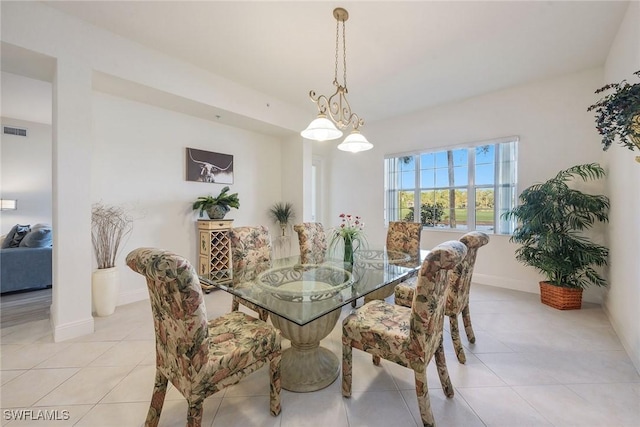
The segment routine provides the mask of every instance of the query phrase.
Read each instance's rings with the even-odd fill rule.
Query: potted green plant
[[[199,196],[192,206],[193,210],[199,210],[200,217],[206,211],[210,219],[223,219],[225,215],[229,212],[231,208],[239,208],[240,204],[239,202],[238,193],[228,194],[230,188],[226,185],[216,197],[210,196]]]
[[[589,240],[582,232],[592,227],[596,221],[601,222],[608,221],[609,200],[606,196],[587,194],[569,187],[567,182],[576,177],[585,181],[602,178],[605,174],[604,169],[596,163],[573,166],[560,172],[554,177],[543,183],[538,183],[524,190],[519,197],[520,205],[502,215],[505,220],[518,220],[518,225],[509,241],[522,244],[516,251],[516,259],[525,265],[532,266],[544,275],[547,280],[540,282],[541,298],[543,303],[559,309],[577,309],[581,308],[582,290],[591,284],[597,286],[606,286],[606,282],[593,267],[607,265],[608,249]]]
[[[285,236],[285,232],[287,227],[289,223],[295,216],[292,203],[286,202],[276,202],[273,206],[269,208],[269,214],[273,221],[279,224],[281,228],[282,232],[282,236]]]
[[[91,238],[98,269],[92,273],[92,299],[96,314],[100,316],[110,316],[115,310],[119,289],[118,271],[116,265],[116,259],[125,240],[132,230],[133,219],[129,215],[124,208],[117,206],[110,206],[99,203],[92,205],[92,217]]]
[[[603,150],[607,150],[613,142],[617,139],[619,143],[631,150],[640,149],[640,83],[630,84],[625,80],[619,83],[608,84],[594,92],[598,94],[612,89],[614,91],[606,95],[597,102],[589,107],[588,111],[595,111],[596,128],[602,137]],[[640,78],[640,70],[632,73]],[[640,156],[636,156],[636,161],[640,162]]]

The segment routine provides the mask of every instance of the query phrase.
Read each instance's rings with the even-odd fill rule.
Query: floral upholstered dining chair
[[[280,397],[281,384],[280,373],[281,348],[279,331],[267,323],[240,312],[233,312],[208,322],[201,286],[195,268],[184,258],[164,250],[149,248],[138,248],[129,253],[126,260],[128,267],[146,277],[154,321],[156,340],[156,370],[154,387],[145,427],[158,426],[169,380],[185,398],[188,404],[187,427],[199,427],[201,423],[204,399],[224,388],[237,383],[244,377],[268,363],[270,376],[270,412],[275,416],[281,412]]]
[[[303,264],[320,264],[324,262],[327,250],[327,243],[326,236],[323,225],[317,222],[307,222],[294,225],[294,229],[298,234],[300,250],[300,262]]]
[[[469,307],[469,295],[473,272],[477,255],[478,249],[489,242],[489,236],[482,232],[474,231],[461,236],[460,241],[468,247],[467,255],[457,267],[450,272],[451,285],[445,309],[445,315],[449,317],[450,325],[450,331],[457,358],[460,363],[466,363],[466,356],[460,338],[458,322],[458,315],[462,313],[462,317],[466,335],[470,343],[475,343],[475,336],[472,328]],[[408,281],[395,287],[395,304],[411,307],[415,285]]]
[[[419,271],[412,308],[391,304],[378,300],[367,303],[345,318],[343,328],[342,394],[346,397],[351,396],[352,380],[352,347],[373,355],[374,364],[379,365],[381,358],[414,370],[417,399],[423,424],[427,426],[435,426],[429,398],[427,383],[427,366],[434,354],[441,384],[446,397],[453,397],[454,391],[447,369],[442,341],[444,310],[449,282],[447,273],[463,259],[467,251],[465,245],[458,241],[449,241],[439,245],[428,254]]]
[[[406,253],[413,257],[419,257],[420,253],[420,246],[421,232],[423,227],[422,223],[401,221],[397,221],[395,222],[389,222],[386,239],[386,249],[389,251],[396,251]]]
[[[264,226],[244,226],[230,229],[230,238],[233,274],[235,282],[248,281],[255,279],[257,275],[271,267],[272,253],[272,249],[271,240],[268,228]],[[266,321],[268,317],[268,311],[240,297],[234,295],[232,301],[232,311],[237,311],[240,303],[258,313],[260,319]]]
[[[386,239],[386,250],[389,251],[401,252],[407,254],[411,257],[409,264],[412,265],[420,258],[421,234],[423,226],[421,223],[401,221],[390,221],[388,227]],[[376,299],[383,300],[394,293],[395,285],[388,285],[365,296],[364,301],[366,303]],[[415,282],[415,277],[407,279]],[[401,261],[398,265],[404,265]]]

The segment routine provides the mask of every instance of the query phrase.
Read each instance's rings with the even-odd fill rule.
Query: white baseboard
[[[122,293],[120,293],[118,297],[117,306],[124,305],[139,301],[146,300],[149,298],[148,290],[146,288]]]
[[[473,273],[472,282],[497,287],[508,289],[531,293],[539,295],[540,293],[538,280],[528,280],[516,279],[507,277]],[[602,304],[603,298],[602,299],[603,291],[604,290],[594,287],[586,289],[583,293],[583,301],[598,304]]]
[[[59,342],[94,333],[94,321],[93,317],[89,317],[89,318],[65,324],[55,325],[53,319],[51,320],[54,342]]]
[[[602,304],[603,310],[616,334],[620,340],[622,345],[630,359],[635,368],[638,373],[640,373],[640,354],[636,350],[634,353],[634,347],[629,343],[624,334],[619,332],[623,330],[615,317],[610,314],[609,308],[607,304]]]
[[[490,275],[474,273],[472,281],[476,283],[492,286],[508,289],[521,291],[531,293],[539,294],[539,286],[538,282],[527,280],[516,279],[508,277]]]
[[[52,318],[51,322],[54,338],[54,342],[59,342],[94,333],[94,318],[90,316],[90,318],[60,325],[55,325]],[[117,304],[118,306],[148,299],[148,291],[144,289],[119,294]]]

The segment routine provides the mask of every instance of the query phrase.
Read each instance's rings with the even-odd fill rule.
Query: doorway
[[[321,208],[322,206],[322,187],[323,165],[322,159],[316,156],[314,156],[312,160],[311,187],[311,220],[314,222],[322,222]]]

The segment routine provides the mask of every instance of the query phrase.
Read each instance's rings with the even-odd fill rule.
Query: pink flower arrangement
[[[337,227],[333,229],[330,246],[334,247],[338,242],[342,240],[350,246],[356,241],[360,245],[367,241],[364,234],[364,223],[361,217],[343,213],[338,216],[341,220],[341,224]]]
[[[340,230],[340,234],[344,237],[348,235],[358,235],[364,228],[364,224],[360,216],[354,216],[350,214],[345,214],[343,213],[338,216],[341,218]]]

